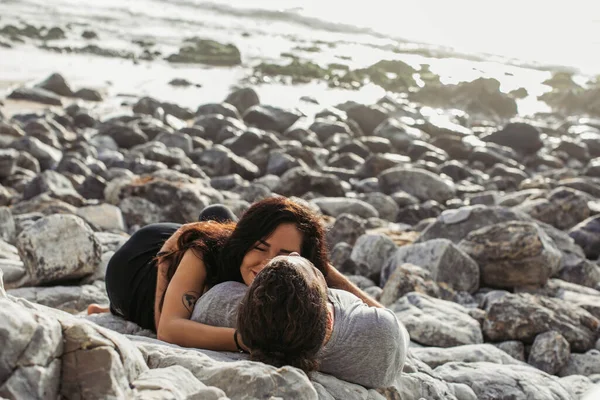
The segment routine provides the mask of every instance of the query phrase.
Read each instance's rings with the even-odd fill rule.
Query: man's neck
[[[327,326],[326,335],[324,340],[323,345],[326,345],[329,341],[333,332],[334,320],[334,315],[335,315],[334,311],[334,307],[332,303],[328,301],[327,305],[328,307],[328,313],[329,313]]]

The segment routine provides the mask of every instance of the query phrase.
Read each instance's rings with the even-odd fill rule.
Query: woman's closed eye
[[[254,248],[259,251],[264,252],[268,250],[264,248],[263,248],[260,246],[255,246]]]

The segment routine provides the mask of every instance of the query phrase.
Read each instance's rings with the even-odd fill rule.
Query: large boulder
[[[544,333],[537,335],[529,353],[528,363],[533,366],[549,374],[554,375],[562,368],[563,368],[569,359],[570,353],[570,347],[569,343],[560,333],[553,331],[549,331]]]
[[[572,351],[577,352],[586,351],[593,348],[598,337],[598,330],[600,326],[600,321],[582,308],[572,305],[560,300],[527,294],[512,294],[506,293],[499,298],[490,301],[486,308],[487,313],[483,324],[483,330],[487,338],[492,341],[518,340],[528,343],[532,343],[537,335],[549,331],[557,331],[569,342]]]
[[[404,324],[410,335],[412,341],[428,346],[445,347],[450,347],[468,344],[478,344],[483,343],[483,336],[479,322],[470,316],[467,309],[459,304],[434,298],[420,293],[412,292],[401,298],[389,307],[397,316],[400,321]]]
[[[529,366],[511,364],[507,365],[484,362],[468,363],[457,362],[443,365],[434,370],[437,377],[448,382],[466,384],[474,391],[479,400],[513,399],[518,400],[572,400],[573,398],[557,378]]]
[[[479,287],[480,273],[478,264],[466,253],[447,239],[434,239],[426,242],[399,247],[393,255],[386,261],[381,273],[380,283],[382,287],[400,264],[408,263],[420,266],[429,271],[433,280],[445,283],[453,289],[474,293]]]
[[[353,248],[350,259],[357,270],[357,274],[362,275],[371,279],[377,283],[379,279],[384,263],[395,251],[397,247],[393,240],[385,234],[364,234],[358,238]]]
[[[32,284],[51,283],[80,278],[93,273],[100,262],[101,254],[100,244],[96,238],[91,228],[78,216],[54,214],[40,219],[22,231],[17,238],[16,246],[25,265]]]
[[[509,288],[521,286],[536,285],[542,285],[546,283],[549,277],[558,271],[561,258],[561,254],[547,234],[534,223],[515,221],[510,221],[489,226],[470,232],[459,244],[459,248],[475,260],[480,267],[482,284],[489,287]]]
[[[431,172],[417,168],[394,167],[384,171],[378,177],[380,186],[385,194],[391,194],[398,191],[404,191],[418,198],[423,201],[432,200],[436,201],[442,204],[455,196],[456,190],[453,182],[441,178],[437,175]]]

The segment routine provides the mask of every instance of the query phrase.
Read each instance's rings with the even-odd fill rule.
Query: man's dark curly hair
[[[238,331],[244,344],[250,349],[251,360],[263,362],[278,367],[289,365],[299,368],[308,373],[317,370],[319,365],[317,355],[325,339],[328,319],[327,294],[325,288],[319,284],[318,280],[311,278],[308,271],[282,257],[277,257],[264,268],[256,277],[240,305],[237,322]]]

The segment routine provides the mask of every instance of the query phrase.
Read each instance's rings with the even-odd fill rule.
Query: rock
[[[600,284],[600,266],[596,263],[590,261],[576,256],[571,256],[567,257],[562,257],[561,264],[558,276],[561,280],[579,285],[595,288]]]
[[[580,246],[584,250],[586,258],[593,259],[597,259],[600,255],[600,216],[592,216],[573,227],[569,232],[569,236],[573,238],[576,244]]]
[[[134,196],[123,198],[118,206],[121,211],[126,226],[143,226],[154,223],[158,223],[165,220],[162,208],[154,203],[142,197]]]
[[[95,285],[84,285],[80,286],[67,286],[39,287],[31,287],[8,290],[7,293],[13,296],[27,299],[29,301],[64,311],[72,314],[76,314],[86,310],[89,305],[93,303],[102,304],[108,304],[109,302],[105,289]]]
[[[116,206],[108,204],[103,204],[95,206],[88,206],[77,209],[77,215],[97,227],[104,230],[109,230],[126,231],[126,228],[121,210]]]
[[[260,172],[259,168],[250,161],[236,155],[224,146],[218,145],[210,149],[202,151],[195,150],[189,157],[197,164],[202,167],[208,167],[203,169],[210,176],[222,176],[232,174],[238,174],[243,178],[247,180],[252,180],[259,176]]]
[[[129,149],[137,145],[146,143],[149,139],[147,135],[137,126],[132,124],[128,125],[121,123],[106,122],[98,127],[98,135],[106,135],[112,138],[117,144],[121,148]]]
[[[430,347],[424,348],[413,348],[411,351],[412,355],[428,365],[434,369],[441,365],[453,362],[469,363],[476,362],[486,362],[507,365],[523,365],[524,363],[520,362],[496,347],[490,344],[470,344],[447,348]]]
[[[583,398],[584,394],[588,393],[594,387],[594,383],[588,378],[584,376],[578,375],[573,375],[564,377],[559,380],[562,385],[572,394],[573,398]],[[591,399],[590,397],[586,397],[586,399]],[[600,387],[596,386],[598,389]]]
[[[588,206],[588,197],[577,191],[569,188],[562,187],[554,190],[548,195],[548,199],[543,199],[529,200],[515,207],[515,209],[525,212],[538,220],[542,221],[562,230],[566,230],[573,227],[590,216],[590,210]]]
[[[404,191],[418,198],[423,201],[430,200],[435,200],[441,204],[454,197],[456,190],[453,183],[442,179],[438,176],[426,170],[415,168],[411,168],[395,167],[387,170],[381,173],[378,177],[380,185],[384,193],[389,194],[399,191]]]
[[[84,315],[85,319],[92,322],[97,325],[110,330],[126,335],[133,335],[147,337],[155,339],[157,334],[147,329],[144,329],[132,322],[128,321],[121,317],[113,315],[112,313],[100,313],[98,314]]]
[[[444,290],[433,280],[430,273],[422,267],[410,264],[402,264],[397,267],[384,284],[380,282],[383,286],[382,292],[379,300],[384,306],[388,306],[394,303],[400,298],[411,292],[416,292],[439,298],[443,297],[444,292],[450,292],[450,290]]]
[[[479,267],[475,261],[466,253],[447,239],[436,239],[417,244],[403,246],[399,247],[391,257],[386,261],[381,273],[381,278],[380,280],[382,287],[390,276],[399,265],[407,263],[420,266],[429,271],[433,280],[437,282],[444,282],[453,289],[465,291],[472,293],[478,290],[480,277]]]
[[[594,345],[597,338],[597,331],[600,324],[599,320],[583,309],[560,300],[526,294],[507,294],[487,305],[486,310],[487,312],[483,326],[483,330],[487,338],[492,341],[517,340],[532,344],[537,335],[551,330],[559,332],[569,343],[572,351],[578,352],[590,350]]]
[[[568,391],[559,383],[558,379],[529,366],[521,365],[505,365],[482,362],[474,363],[449,363],[435,369],[435,373],[438,378],[448,382],[465,384],[472,388],[479,400],[495,400],[499,398],[511,399],[546,400],[568,400],[573,399]]]
[[[80,278],[93,273],[100,260],[101,255],[100,246],[91,229],[85,222],[78,217],[71,215],[52,215],[39,220],[19,234],[16,246],[29,274],[32,284],[52,283],[70,279]],[[57,252],[58,247],[61,251]]]
[[[16,216],[21,214],[38,213],[37,215],[50,215],[58,213],[61,214],[76,214],[76,207],[57,199],[52,198],[47,194],[42,194],[27,201],[23,201],[14,205],[12,208],[13,215]],[[19,231],[18,224],[17,222],[17,231]]]
[[[37,138],[28,136],[14,141],[11,143],[11,147],[18,150],[27,152],[37,159],[42,170],[51,169],[55,169],[62,158],[62,151],[47,145],[42,142]]]
[[[526,123],[509,123],[502,129],[483,137],[482,140],[495,143],[504,146],[510,147],[524,154],[531,154],[535,153],[544,146],[540,138],[541,133],[538,128]]]
[[[362,178],[367,178],[376,177],[382,172],[394,167],[398,167],[410,163],[410,158],[402,155],[391,153],[385,153],[381,154],[375,154],[371,155],[365,160],[364,164],[359,167],[356,172],[357,177]]]
[[[73,94],[74,97],[88,101],[90,101],[99,102],[103,100],[103,98],[99,91],[92,89],[87,88],[83,88],[78,90]]]
[[[25,100],[49,105],[55,105],[62,106],[62,101],[60,97],[50,91],[39,88],[34,88],[20,87],[11,92],[8,96],[9,99],[21,100]]]
[[[304,167],[294,167],[284,173],[279,184],[273,192],[286,196],[302,196],[309,192],[314,192],[329,197],[345,197],[345,191],[340,181],[336,176],[329,174],[322,174],[312,170],[308,170]]]
[[[400,321],[404,324],[410,335],[412,341],[428,346],[449,347],[471,344],[477,344],[484,343],[480,325],[478,321],[469,316],[466,308],[457,304],[447,301],[433,298],[423,294],[412,292],[401,298],[389,307],[397,316]]]
[[[26,281],[26,274],[27,272],[23,263],[19,260],[10,259],[4,258],[0,258],[0,270],[4,276],[4,281],[6,288],[8,288],[20,286],[22,281]]]
[[[46,193],[57,198],[63,198],[68,195],[76,197],[80,197],[69,180],[63,175],[57,172],[50,170],[46,170],[39,175],[26,186],[23,195],[23,199],[28,200],[41,194]]]
[[[235,90],[226,97],[225,102],[231,104],[243,115],[247,110],[253,106],[260,104],[259,98],[256,92],[253,88],[249,87],[243,87]]]
[[[241,115],[239,111],[231,104],[227,102],[221,103],[212,103],[200,105],[197,110],[195,114],[197,116],[215,114],[219,114],[225,117],[229,117],[237,119],[241,119]]]
[[[362,200],[371,205],[376,209],[379,214],[380,219],[381,218],[395,223],[397,215],[400,209],[399,207],[392,197],[378,192],[368,193],[358,197]]]
[[[337,197],[321,197],[310,200],[311,202],[317,205],[325,215],[329,215],[335,217],[337,217],[342,214],[351,214],[361,218],[366,219],[379,216],[377,210],[369,204],[363,201],[356,199]]]
[[[3,322],[0,332],[0,342],[4,344],[0,359],[0,396],[10,398],[59,398],[61,377],[61,357],[64,350],[63,337],[59,322],[41,312],[31,312],[22,306],[11,301],[4,296],[0,300],[0,318]],[[0,294],[3,292],[0,285]]]
[[[145,399],[149,398],[158,399],[195,399],[218,400],[226,398],[225,393],[220,389],[213,387],[208,387],[195,378],[193,374],[188,370],[180,366],[175,365],[165,368],[158,368],[149,370],[139,375],[137,379],[131,384],[136,390],[134,399]]]
[[[383,108],[379,106],[368,106],[360,104],[357,104],[346,110],[347,116],[358,124],[363,132],[367,135],[372,135],[377,127],[388,118],[387,114]]]
[[[17,166],[17,161],[19,157],[19,152],[13,149],[0,149],[0,179],[4,179],[10,177],[14,173]]]
[[[330,254],[330,263],[336,267],[339,271],[345,274],[351,274],[355,272],[356,268],[350,258],[353,248],[350,244],[344,242],[340,242],[335,245],[331,247]]]
[[[317,394],[306,375],[297,369],[289,367],[277,368],[263,364],[246,361],[239,361],[235,363],[227,362],[226,354],[206,351],[197,351],[173,347],[146,340],[142,341],[136,341],[137,347],[142,353],[149,367],[153,369],[162,368],[178,365],[188,369],[200,381],[206,385],[221,388],[229,398],[269,398],[273,397],[301,399],[317,399]],[[233,374],[237,379],[230,379]]]
[[[339,214],[336,219],[332,227],[327,232],[327,241],[330,249],[333,249],[339,242],[344,242],[352,247],[360,236],[366,233],[365,222],[363,219],[352,214]]]
[[[521,361],[525,362],[525,347],[523,343],[519,341],[507,341],[503,342],[492,344],[501,350],[505,352],[515,359]]]
[[[43,89],[61,96],[69,97],[73,97],[73,91],[63,76],[57,73],[53,73],[43,81],[37,84],[36,87]]]
[[[350,259],[356,267],[358,274],[362,275],[378,283],[382,268],[384,263],[395,251],[397,247],[395,243],[386,235],[382,234],[365,234],[358,238],[353,248]]]
[[[490,287],[509,288],[532,285],[544,285],[549,277],[558,271],[561,257],[561,253],[547,234],[535,224],[528,222],[510,221],[493,225],[470,232],[457,246],[476,261],[480,268],[482,284]]]
[[[16,236],[16,228],[14,219],[10,208],[2,206],[0,206],[0,239],[5,241],[11,243],[13,242]],[[0,252],[2,249],[0,245]],[[0,253],[0,259],[2,256]]]
[[[570,346],[566,339],[559,333],[554,331],[550,331],[537,335],[531,348],[527,362],[531,365],[549,374],[554,375],[563,368],[569,359],[570,353]]]
[[[166,58],[167,61],[175,63],[196,63],[220,66],[233,66],[241,64],[241,57],[239,49],[234,44],[224,44],[211,40],[195,37],[184,39],[184,45],[180,47],[179,52],[171,55]]]
[[[583,354],[571,354],[566,364],[557,374],[562,377],[573,375],[578,375],[589,376],[595,374],[600,374],[600,350],[592,349]]]
[[[244,112],[243,117],[244,121],[248,124],[256,126],[261,129],[274,131],[282,133],[294,124],[303,115],[299,112],[294,110],[285,110],[274,106],[258,105],[258,104],[249,108]]]

